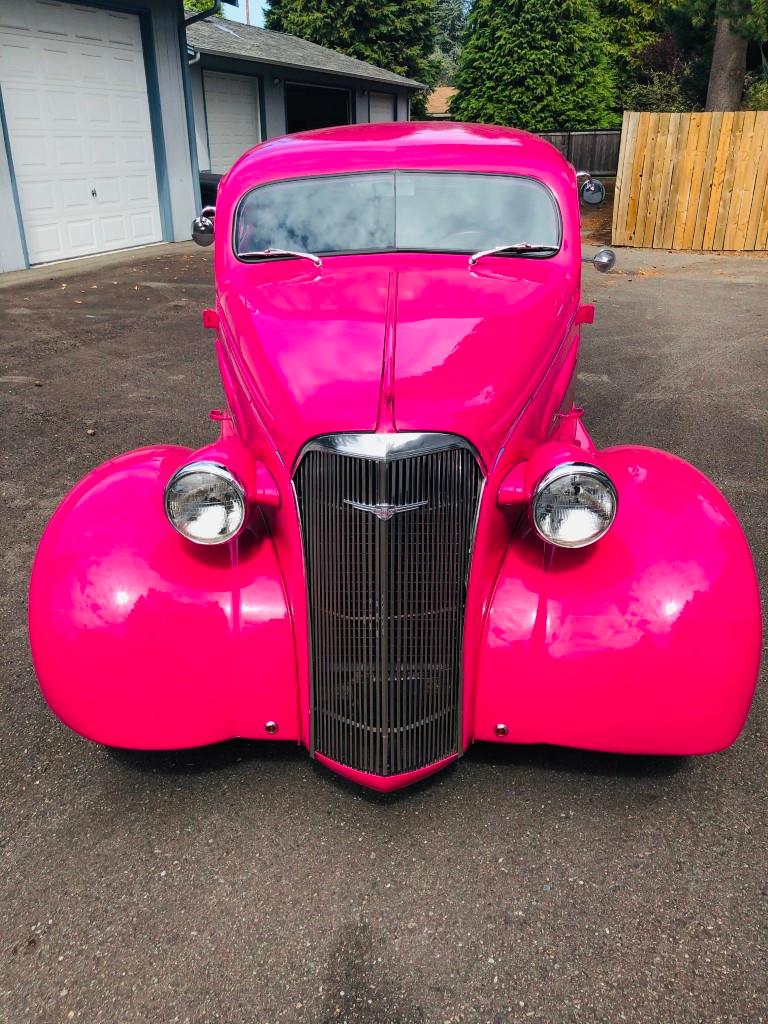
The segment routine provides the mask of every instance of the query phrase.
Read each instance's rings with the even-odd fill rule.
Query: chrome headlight
[[[197,544],[210,545],[223,543],[233,538],[244,525],[246,513],[246,498],[244,489],[237,479],[223,466],[213,462],[201,461],[189,463],[177,470],[168,483],[165,492],[165,512],[172,526],[185,538]]]
[[[578,463],[566,463],[551,469],[536,486],[532,499],[532,519],[535,530],[544,540],[559,547],[580,548],[595,542],[605,534],[614,520],[617,508],[617,492],[610,478],[595,466]]]

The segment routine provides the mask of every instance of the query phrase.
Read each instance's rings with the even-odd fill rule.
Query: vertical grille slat
[[[459,750],[461,706],[462,646],[467,580],[482,477],[476,457],[462,440],[441,434],[446,443],[420,451],[418,446],[393,458],[354,454],[330,448],[310,447],[301,460],[294,479],[304,541],[310,628],[312,748],[333,760],[356,769],[381,775],[399,774],[432,764]],[[371,506],[427,504],[383,518],[347,502]]]

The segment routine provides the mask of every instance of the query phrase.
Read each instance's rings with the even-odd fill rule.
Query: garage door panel
[[[90,191],[85,178],[64,180],[60,182],[61,198],[61,204],[69,211],[80,209],[86,212],[89,208]]]
[[[130,214],[128,218],[130,226],[130,236],[134,238],[142,238],[149,239],[153,234],[156,229],[156,225],[151,215],[141,211],[140,213]]]
[[[124,202],[120,179],[117,177],[112,177],[98,176],[93,179],[95,189],[102,208],[112,205],[119,206]]]
[[[72,249],[76,254],[86,254],[93,251],[96,247],[96,235],[95,226],[90,219],[69,221],[66,226],[68,239],[68,247]]]
[[[43,122],[44,97],[35,86],[17,86],[3,82],[3,94],[6,123],[9,130],[39,127]]]
[[[57,124],[71,126],[78,124],[80,116],[80,106],[83,96],[73,89],[68,88],[46,92],[46,98],[51,116]]]
[[[135,130],[146,126],[144,114],[140,100],[136,96],[128,95],[115,97],[115,108],[111,115],[115,123],[127,129]]]
[[[139,89],[144,79],[144,69],[143,60],[134,55],[124,54],[113,54],[111,60],[109,72],[111,74],[113,83],[117,86]]]
[[[4,42],[3,51],[0,57],[0,68],[5,75],[18,81],[27,79],[31,81],[36,79],[37,73],[33,54],[29,43],[22,40],[12,39]]]
[[[72,54],[62,45],[49,44],[43,48],[42,55],[41,77],[48,82],[57,82],[69,84],[76,81],[77,76]]]
[[[106,55],[96,50],[80,46],[77,51],[79,60],[79,74],[78,78],[80,82],[90,87],[95,85],[104,86],[112,86],[109,75],[112,63]]]
[[[59,189],[49,181],[43,181],[37,182],[31,181],[25,183],[19,190],[19,197],[21,202],[30,215],[44,213],[47,219],[55,213],[60,203]]]
[[[73,6],[71,13],[64,11],[61,4],[39,4],[37,29],[43,31],[47,29],[53,32],[84,38],[100,39],[102,37],[104,12],[97,9],[96,12],[83,6]]]
[[[27,132],[16,134],[14,138],[13,156],[16,175],[21,180],[16,183],[20,190],[23,186],[23,182],[27,175],[46,173],[50,166],[50,156],[49,152],[50,140],[43,135]]]
[[[60,170],[68,173],[77,172],[86,173],[89,165],[88,160],[88,149],[82,134],[55,136],[52,141],[55,152],[54,166],[58,166]]]
[[[57,223],[47,222],[41,225],[33,224],[27,225],[26,236],[27,244],[30,249],[41,253],[41,261],[45,261],[48,253],[51,259],[56,258],[56,254],[64,248],[66,243],[63,237],[62,226]]]
[[[112,45],[124,45],[136,50],[141,49],[141,39],[139,22],[134,18],[113,12],[103,12],[105,20],[104,29],[105,36]]]
[[[391,122],[396,120],[396,107],[395,96],[392,94],[372,92],[369,92],[369,119],[371,123]]]
[[[155,186],[153,182],[145,175],[136,175],[132,176],[127,176],[123,179],[124,191],[124,201],[128,204],[147,203]]]
[[[80,98],[82,116],[85,122],[96,127],[101,127],[111,124],[114,119],[112,106],[116,99],[102,93],[92,92],[82,93]]]
[[[123,166],[136,169],[145,167],[151,150],[148,140],[143,137],[124,137],[118,140],[118,147],[120,154],[120,161]]]
[[[37,28],[37,12],[33,5],[21,3],[22,4],[8,5],[0,8],[0,29],[6,28],[29,31]]]
[[[102,217],[101,222],[102,234],[103,240],[106,246],[114,247],[125,243],[128,236],[128,230],[126,222],[126,218],[122,215],[118,215],[113,217]]]
[[[161,240],[161,229],[152,137],[139,19],[133,15],[48,0],[0,0],[0,79],[30,262],[39,262]]]

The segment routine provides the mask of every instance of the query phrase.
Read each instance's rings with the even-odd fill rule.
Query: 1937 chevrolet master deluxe
[[[581,329],[593,312],[580,302],[579,188],[575,170],[549,144],[522,132],[486,126],[395,124],[332,129],[269,141],[242,157],[220,183],[217,208],[195,224],[202,241],[215,240],[216,309],[208,311],[228,407],[211,415],[220,422],[220,439],[198,451],[163,444],[124,454],[91,472],[63,501],[42,538],[31,581],[30,624],[34,661],[44,695],[61,720],[88,738],[122,748],[177,748],[242,736],[299,741],[321,762],[364,785],[386,791],[417,781],[459,757],[472,741],[557,744],[619,752],[697,755],[732,744],[747,716],[758,669],[761,621],[754,567],[740,526],[720,492],[692,466],[658,450],[629,446],[596,450],[572,397]]]

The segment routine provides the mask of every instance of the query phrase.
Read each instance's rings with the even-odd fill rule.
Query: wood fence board
[[[756,249],[764,250],[768,249],[768,193],[766,193],[763,199],[761,217],[755,244]]]
[[[700,112],[690,115],[689,130],[685,149],[681,156],[682,169],[678,185],[677,206],[675,213],[675,222],[671,246],[674,250],[683,248],[683,233],[687,219],[695,160],[698,152],[703,116]]]
[[[536,134],[554,146],[579,170],[587,170],[597,176],[614,176],[617,171],[622,131],[611,129],[607,130],[546,132]]]
[[[744,239],[748,222],[752,196],[755,185],[755,173],[757,161],[753,161],[750,155],[750,159],[742,159],[738,161],[734,183],[734,190],[724,244],[725,249],[739,249],[739,239]],[[742,136],[742,147],[744,152],[751,154],[755,152],[753,146],[757,115],[757,111],[748,111],[743,114],[744,122]]]
[[[662,243],[667,204],[661,199],[669,194],[679,131],[681,114],[673,112],[670,116],[662,164],[653,237],[650,242],[650,247],[660,247]]]
[[[697,219],[699,204],[702,194],[708,191],[708,186],[704,180],[703,171],[707,160],[712,122],[712,118],[700,114],[701,118],[696,149],[693,157],[690,187],[686,214],[681,235],[680,248],[687,251],[692,248]]]
[[[631,155],[634,151],[637,126],[639,115],[632,112],[625,112],[623,116],[622,138],[620,150],[614,205],[612,231],[612,239],[618,244],[624,244],[629,187],[626,183],[629,169],[631,165]],[[621,242],[616,238],[620,232]]]
[[[677,206],[681,177],[683,173],[683,155],[686,149],[691,121],[689,117],[681,117],[680,130],[678,134],[669,194],[665,199],[667,204],[662,241],[662,247],[667,248],[672,248],[677,212]]]
[[[760,249],[768,247],[768,111],[676,113],[624,112],[612,224],[613,244],[680,249]]]
[[[628,190],[627,203],[627,219],[625,229],[625,235],[627,239],[627,245],[633,245],[635,236],[635,228],[637,224],[637,211],[640,198],[640,186],[643,174],[643,160],[645,156],[645,146],[648,139],[649,118],[637,118],[637,133],[635,140],[637,158],[630,163],[627,178]]]
[[[658,212],[661,181],[664,167],[664,156],[669,133],[670,114],[662,113],[659,117],[657,133],[652,158],[652,164],[649,177],[649,192],[646,215],[642,231],[642,240],[641,244],[645,247],[651,247],[653,243],[657,213]]]
[[[726,166],[720,198],[717,220],[713,242],[713,249],[720,250],[724,247],[725,235],[728,225],[728,219],[733,195],[734,185],[739,158],[739,151],[743,133],[744,121],[740,111],[734,114],[731,142],[727,156]]]
[[[691,248],[700,250],[703,246],[704,233],[706,226],[707,214],[712,194],[714,169],[720,135],[722,130],[723,112],[715,112],[709,120],[710,128],[707,144],[706,158],[702,170],[702,182],[696,214],[695,223],[691,244]]]
[[[755,178],[755,184],[752,199],[749,219],[745,237],[745,249],[757,249],[758,230],[762,214],[768,203],[768,118],[758,119],[756,130],[756,150],[758,157]]]
[[[633,244],[637,222],[639,201],[642,182],[642,173],[650,125],[650,118],[654,115],[638,118],[638,124],[636,140],[636,148],[637,158],[631,162],[628,180],[628,197],[626,229],[627,244]]]
[[[660,114],[652,113],[649,120],[647,137],[645,142],[643,159],[638,188],[638,199],[637,210],[634,228],[630,236],[635,245],[642,246],[651,192],[651,181],[656,141],[658,137]]]
[[[710,200],[702,245],[705,250],[712,249],[717,223],[718,212],[722,193],[734,120],[734,112],[725,112],[722,119],[721,132],[717,147]]]

